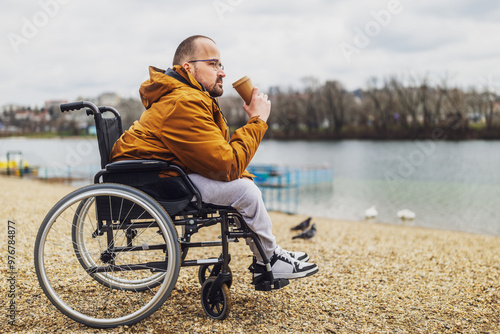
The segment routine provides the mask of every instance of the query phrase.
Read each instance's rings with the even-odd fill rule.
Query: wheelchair
[[[44,293],[56,308],[69,318],[93,328],[108,328],[134,324],[148,317],[161,307],[170,295],[176,283],[181,266],[199,266],[198,279],[201,286],[201,303],[204,311],[208,317],[221,320],[227,317],[230,310],[230,288],[233,281],[230,266],[229,243],[242,239],[253,240],[263,259],[267,271],[252,282],[256,290],[265,291],[282,288],[289,283],[287,279],[274,279],[269,259],[265,255],[259,238],[246,224],[239,213],[233,207],[222,207],[203,202],[200,193],[182,169],[166,161],[150,160],[134,160],[109,163],[108,158],[113,145],[123,132],[120,114],[115,108],[104,106],[98,107],[91,102],[81,101],[61,104],[61,112],[85,109],[88,116],[94,117],[102,169],[94,176],[94,184],[77,189],[60,200],[46,215],[37,234],[34,251],[36,275]],[[221,247],[220,257],[200,259],[188,259],[188,249],[197,247]],[[212,241],[192,242],[191,237],[201,229],[216,225],[220,226],[220,240]],[[161,171],[173,171],[178,176],[163,178],[158,176]]]

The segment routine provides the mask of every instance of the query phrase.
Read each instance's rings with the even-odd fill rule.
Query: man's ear
[[[188,73],[192,74],[192,72],[191,72],[193,67],[190,63],[186,62],[182,65],[183,67]]]

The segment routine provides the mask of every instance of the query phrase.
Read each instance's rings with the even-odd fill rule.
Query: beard
[[[223,81],[223,77],[219,76],[217,77],[215,82],[213,83],[202,82],[197,68],[195,65],[193,75],[195,78],[209,93],[211,97],[217,97],[222,96],[223,92],[223,88],[222,85]]]
[[[211,97],[217,97],[222,96],[223,92],[222,81],[222,77],[218,77],[215,83],[210,87],[205,87],[209,93]]]

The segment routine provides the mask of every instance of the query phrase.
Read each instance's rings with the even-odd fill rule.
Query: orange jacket
[[[216,99],[212,98],[194,78],[180,66],[174,66],[172,70],[165,71],[154,67],[149,67],[150,79],[141,84],[140,91],[142,101],[147,110],[140,117],[114,144],[110,157],[110,161],[142,159],[154,159],[168,161],[182,168],[188,173],[197,173],[212,179],[229,181],[246,176],[252,176],[246,170],[258,147],[267,129],[267,123],[256,117],[251,118],[246,125],[236,130],[230,140],[226,121],[219,108]],[[173,176],[172,172],[166,172],[163,176]]]

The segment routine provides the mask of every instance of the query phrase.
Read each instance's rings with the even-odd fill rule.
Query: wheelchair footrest
[[[252,285],[254,285],[256,290],[261,291],[269,291],[279,289],[284,287],[289,284],[289,280],[284,278],[274,278],[271,272],[267,272],[265,267],[261,265],[256,265],[256,259],[254,256],[253,263],[247,268],[252,274]]]
[[[279,289],[289,284],[289,280],[287,279],[282,278],[278,279],[274,279],[272,283],[269,281],[263,281],[257,284],[255,284],[255,289],[258,291],[269,291]]]

